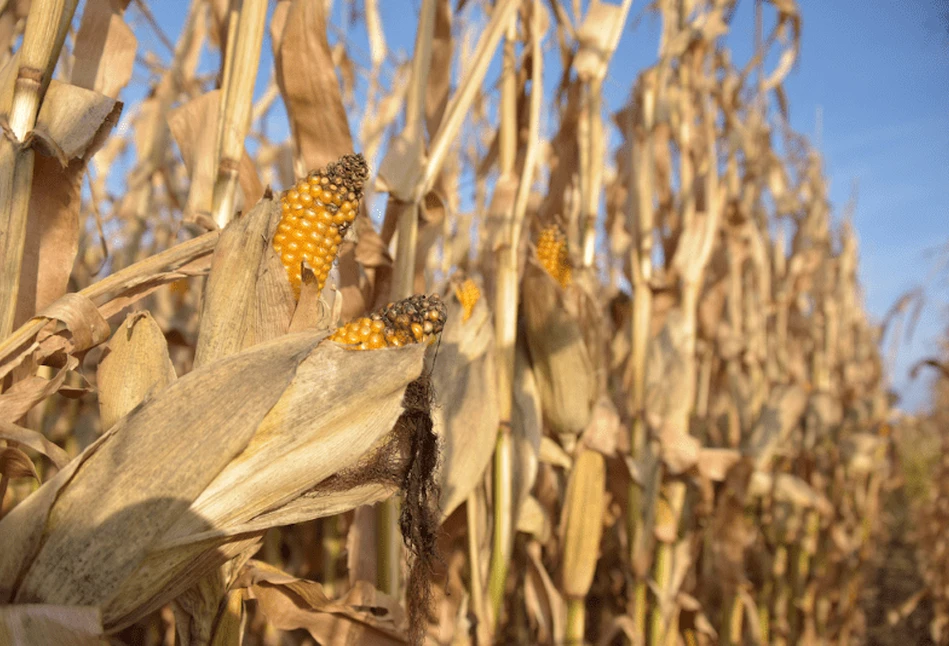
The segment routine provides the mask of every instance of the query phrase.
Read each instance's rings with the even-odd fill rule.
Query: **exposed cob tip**
[[[481,295],[480,290],[474,280],[468,277],[455,281],[454,292],[456,297],[462,306],[463,312],[462,321],[465,322],[469,320],[478,301]]]
[[[360,317],[349,322],[335,331],[328,339],[346,345],[355,350],[368,350],[386,347],[398,347],[414,343],[431,342],[441,333],[447,320],[447,310],[445,305],[437,295],[417,295],[390,304],[366,317]]]
[[[555,223],[542,230],[537,245],[537,257],[544,270],[563,287],[567,287],[572,282],[572,271],[569,260],[566,237],[562,229]]]
[[[369,176],[368,167],[362,153],[346,155],[323,168],[313,171],[293,187],[283,192],[280,197],[282,216],[273,241],[273,246],[285,267],[295,294],[299,298],[301,284],[301,264],[304,259],[312,267],[317,278],[317,288],[322,290],[345,234],[355,218],[363,195],[363,187]]]

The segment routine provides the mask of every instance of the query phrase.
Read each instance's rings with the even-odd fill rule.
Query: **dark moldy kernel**
[[[447,320],[447,308],[437,295],[417,295],[390,304],[366,317],[357,318],[336,330],[329,338],[333,341],[347,345],[352,349],[367,350],[385,347],[398,347],[409,344],[431,341],[441,333]]]

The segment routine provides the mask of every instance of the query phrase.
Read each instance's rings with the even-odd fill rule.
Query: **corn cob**
[[[301,286],[301,264],[304,259],[313,269],[316,276],[318,289],[322,290],[345,234],[357,213],[364,183],[368,177],[368,168],[362,154],[343,155],[339,160],[311,173],[292,188],[281,193],[282,216],[273,241],[273,246],[285,267],[295,294],[299,298]]]
[[[537,246],[537,257],[544,270],[563,287],[568,286],[572,279],[572,271],[570,266],[565,234],[558,225],[554,224],[545,228],[540,235]]]
[[[355,350],[368,350],[386,347],[398,347],[414,343],[429,342],[435,339],[442,331],[447,318],[446,307],[438,296],[415,295],[409,298],[390,304],[366,317],[360,317],[349,322],[335,331],[328,339],[346,345]]]
[[[469,320],[472,314],[473,310],[481,295],[480,291],[476,283],[471,278],[467,278],[455,285],[455,294],[462,306],[463,310],[463,322]]]

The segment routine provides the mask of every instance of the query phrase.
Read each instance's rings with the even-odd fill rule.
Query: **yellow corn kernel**
[[[416,295],[401,301],[390,304],[366,317],[357,318],[340,327],[330,336],[329,340],[345,345],[354,350],[368,350],[386,347],[400,347],[408,344],[433,341],[442,331],[447,318],[446,306],[437,295]]]
[[[473,310],[481,295],[480,291],[476,283],[471,278],[467,278],[462,282],[455,285],[455,294],[463,309],[463,322],[469,320],[472,314]]]
[[[537,245],[537,257],[544,270],[563,287],[567,287],[572,282],[572,270],[570,265],[565,234],[557,224],[546,227],[541,233]]]
[[[314,269],[318,289],[322,290],[345,234],[357,214],[364,184],[368,177],[368,168],[362,154],[347,155],[321,169],[312,172],[293,187],[283,192],[280,197],[282,216],[273,240],[273,246],[285,267],[295,294],[299,298],[301,286],[301,265],[304,260]]]

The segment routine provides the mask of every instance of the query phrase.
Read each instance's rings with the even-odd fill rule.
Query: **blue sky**
[[[903,292],[926,283],[927,303],[912,341],[901,343],[890,377],[906,408],[915,409],[927,400],[926,378],[911,383],[906,372],[917,359],[937,353],[936,339],[949,323],[949,270],[927,282],[935,261],[932,250],[949,242],[949,16],[949,3],[942,0],[871,2],[852,0],[799,0],[803,19],[801,57],[785,83],[792,127],[818,143],[825,159],[825,171],[831,182],[830,197],[838,216],[856,189],[857,202],[853,220],[860,240],[860,275],[867,307],[874,320],[880,321]],[[655,61],[659,21],[644,11],[645,3],[636,2],[604,87],[605,104],[611,112],[622,106],[639,71]],[[414,39],[418,0],[379,0],[389,49],[410,58]],[[753,42],[753,1],[740,0],[728,42],[737,61],[748,60]],[[170,0],[151,4],[159,22],[174,41],[189,3],[185,0]],[[353,27],[349,34],[357,46],[356,58],[368,63],[368,44],[360,27]],[[261,90],[272,62],[269,42],[265,42],[258,84]],[[333,23],[343,24],[341,9],[343,2],[334,2]],[[216,66],[216,54],[204,57],[208,66]],[[138,96],[131,87],[124,99],[134,101]],[[487,80],[496,80],[496,67]],[[135,32],[142,33],[140,18]]]

